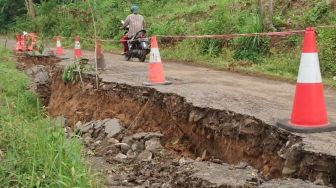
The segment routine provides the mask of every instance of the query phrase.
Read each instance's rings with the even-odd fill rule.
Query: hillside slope
[[[140,11],[146,18],[146,27],[150,34],[162,35],[213,34],[244,33],[268,31],[262,21],[268,17],[264,10],[269,8],[268,1],[262,0],[206,0],[202,1],[190,0],[177,1],[173,0],[139,0]],[[181,42],[161,41],[162,54],[166,59],[181,60],[201,64],[205,64],[212,67],[276,75],[283,77],[292,78],[296,77],[300,52],[301,36],[291,36],[289,37],[246,37],[230,40],[211,40],[207,39],[187,40]],[[15,31],[21,31],[25,30],[38,32],[45,37],[52,37],[58,35],[69,37],[79,35],[85,38],[92,38],[93,26],[89,3],[85,1],[64,1],[52,0],[36,4],[37,18],[33,21],[22,14],[10,28]],[[327,25],[333,25],[336,21],[334,0],[286,0],[282,1],[274,1],[272,20],[273,28],[278,31],[293,29],[303,29],[308,26]],[[115,0],[105,0],[95,1],[91,0],[97,22],[98,34],[100,38],[119,39],[123,32],[119,30],[120,20],[125,18],[129,13],[131,1]],[[336,48],[335,28],[318,29],[318,38],[322,71],[325,78],[332,78],[336,73],[335,56],[333,52]],[[84,43],[84,46],[93,45]],[[110,43],[105,45],[117,45]]]

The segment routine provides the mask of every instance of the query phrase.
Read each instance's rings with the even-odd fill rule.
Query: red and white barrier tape
[[[214,35],[187,35],[183,36],[167,35],[155,35],[159,38],[170,38],[178,40],[181,39],[228,39],[242,37],[262,36],[280,36],[297,35],[304,34],[305,30],[294,30],[292,31],[278,32],[258,33],[238,34],[234,34]],[[128,40],[123,40],[101,39],[98,41],[105,42],[123,42]],[[82,40],[90,41],[94,41],[94,39],[86,38],[81,37]]]
[[[242,37],[264,36],[280,36],[297,35],[304,34],[305,32],[305,30],[288,30],[290,31],[274,32],[270,32],[254,33],[236,34],[232,34],[212,35],[188,35],[184,36],[162,35],[157,35],[157,37],[164,38],[186,39],[192,38],[199,39],[228,39]],[[317,26],[313,28],[336,28],[336,25],[327,25],[323,26]]]
[[[182,35],[178,36],[174,35],[156,35],[157,37],[162,38],[167,38],[179,40],[184,39],[229,39],[241,37],[245,37],[262,36],[283,36],[296,35],[300,35],[305,33],[305,30],[288,30],[290,31],[274,32],[270,32],[254,33],[236,34],[232,34],[212,35]],[[100,39],[101,42],[123,42],[126,40],[120,40],[104,39]],[[336,25],[328,25],[324,26],[317,26],[313,28],[336,28]],[[81,39],[91,41],[95,39],[83,38]]]
[[[236,34],[232,34],[212,35],[182,35],[178,36],[174,35],[157,35],[157,37],[161,38],[165,38],[178,40],[189,39],[229,39],[241,37],[265,36],[280,36],[299,35],[304,34],[305,30],[288,30],[290,31],[274,32],[270,32],[254,33]],[[103,39],[97,39],[101,42],[124,42],[129,40],[123,40]],[[327,25],[323,26],[317,26],[313,28],[336,28],[336,25]],[[81,37],[81,40],[92,41],[96,40],[93,38],[89,38]],[[73,37],[62,37],[61,35],[61,38],[75,38]],[[56,38],[56,37],[57,36],[53,37]]]
[[[228,39],[242,37],[264,36],[286,36],[291,35],[302,34],[306,31],[304,30],[292,30],[294,31],[276,32],[258,33],[239,34],[232,34],[214,35],[190,35],[182,36],[164,35],[157,35],[157,37],[164,38],[184,39]]]
[[[320,26],[316,26],[312,28],[336,28],[336,25],[322,25]]]

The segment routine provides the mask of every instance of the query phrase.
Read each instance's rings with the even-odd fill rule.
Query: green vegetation
[[[62,80],[65,82],[73,82],[75,80],[75,76],[76,76],[75,72],[77,69],[77,67],[75,63],[70,63],[72,64],[67,65],[64,69],[62,77]]]
[[[35,19],[20,11],[8,23],[1,19],[5,26],[1,32],[13,32],[26,30],[40,33],[44,37],[49,38],[60,35],[65,37],[65,46],[73,46],[73,37],[79,35],[83,38],[93,38],[93,26],[89,9],[89,3],[93,6],[97,23],[98,34],[100,38],[118,40],[123,32],[119,30],[120,20],[125,18],[129,13],[129,8],[132,3],[140,4],[140,13],[146,17],[146,27],[150,34],[163,35],[221,34],[238,33],[247,33],[268,31],[264,23],[265,15],[265,8],[256,0],[206,0],[202,1],[188,0],[177,1],[173,0],[158,0],[154,1],[144,0],[131,1],[117,0],[92,0],[88,1],[80,0],[50,0],[48,1],[34,1],[37,15]],[[206,39],[188,40],[176,42],[162,39],[160,45],[163,58],[191,62],[218,68],[241,70],[289,78],[295,78],[297,74],[297,69],[300,56],[300,51],[302,36],[276,37],[244,37],[226,40]],[[281,1],[273,1],[272,27],[280,31],[295,29],[303,29],[309,26],[332,25],[336,23],[335,0],[285,0]],[[329,79],[336,75],[335,58],[335,34],[336,28],[317,29],[322,74],[325,78]],[[105,42],[103,46],[107,50],[120,48],[118,43]],[[93,48],[92,41],[82,40],[82,47],[87,48]],[[13,12],[7,12],[3,9],[4,15],[13,15]],[[11,1],[5,1],[11,5]]]
[[[82,72],[89,72],[94,70],[94,67],[90,64],[88,64],[88,61],[84,59],[80,59],[82,60],[77,60],[74,62],[68,65],[64,68],[62,76],[62,80],[65,82],[70,82],[74,83],[80,80],[80,74],[82,74]]]
[[[1,48],[0,51],[0,148],[2,155],[0,153],[0,187],[98,187],[96,177],[92,175],[85,164],[82,154],[82,147],[78,139],[67,139],[64,134],[64,128],[60,126],[52,120],[45,117],[38,99],[33,93],[27,90],[28,80],[26,76],[15,68],[15,63],[11,60],[9,52]]]

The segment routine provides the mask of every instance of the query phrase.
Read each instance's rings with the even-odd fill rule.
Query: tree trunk
[[[272,20],[273,16],[273,0],[258,0],[259,2],[259,6],[261,19],[262,27],[263,31],[275,31],[276,29],[274,28]]]
[[[33,0],[25,0],[25,3],[27,11],[28,16],[33,20],[36,18],[36,12],[35,12]]]
[[[336,9],[336,0],[331,0],[331,5],[333,10],[335,11]]]

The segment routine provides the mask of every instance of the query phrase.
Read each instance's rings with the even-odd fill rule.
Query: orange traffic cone
[[[148,74],[148,82],[144,82],[143,84],[148,86],[155,85],[167,85],[173,83],[165,80],[165,77],[163,68],[163,64],[162,64],[156,36],[153,36],[151,39],[151,47],[150,58]]]
[[[58,36],[56,38],[56,54],[60,56],[63,54],[63,49],[61,43],[61,38],[62,37]]]
[[[296,88],[296,90],[291,118],[290,120],[282,121],[278,123],[280,127],[294,132],[309,133],[332,131],[336,131],[336,126],[332,125],[328,122],[328,118],[324,96],[324,93],[321,75],[317,49],[316,44],[316,39],[315,32],[313,28],[307,28],[305,34],[300,65],[298,78]]]
[[[36,33],[32,33],[31,37],[32,35],[32,41],[31,45],[32,51],[36,51],[37,49],[37,45],[36,47],[37,43],[37,34]]]
[[[27,48],[28,51],[34,51],[36,47],[37,37],[35,33],[31,33],[27,35],[28,44],[26,45],[28,45]]]
[[[80,37],[78,36],[76,36],[75,40],[75,44],[74,53],[76,58],[80,58],[82,55],[80,43]]]
[[[25,40],[26,39],[25,35],[21,35],[21,45],[22,49],[20,50],[25,51],[26,51]]]
[[[16,35],[16,46],[15,50],[18,52],[18,51],[22,51],[21,38],[22,38],[21,35]]]

